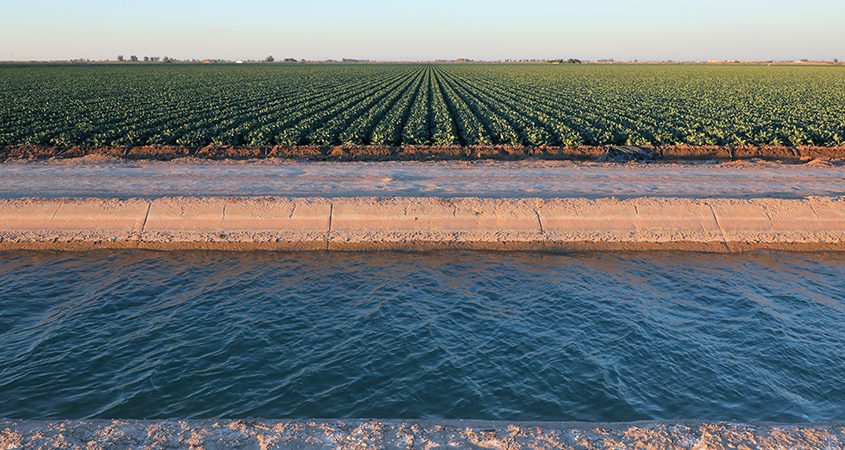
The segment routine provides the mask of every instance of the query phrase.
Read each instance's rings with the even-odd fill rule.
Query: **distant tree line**
[[[154,56],[153,57],[147,56],[143,56],[143,62],[160,62],[169,63],[175,61],[167,56],[162,57]],[[137,55],[131,55],[128,60],[128,62],[136,63],[141,61]],[[127,60],[123,55],[117,55],[117,61],[122,62],[127,62]]]
[[[553,59],[548,61],[549,63],[556,64],[580,64],[583,62],[579,59],[571,58],[567,59]]]
[[[192,59],[182,60],[174,59],[169,57],[147,56],[140,57],[136,55],[130,55],[128,58],[123,55],[117,55],[117,62],[140,63],[138,62],[151,63],[201,63],[205,64],[228,63],[264,63],[268,64],[277,63],[306,63],[313,62],[305,59],[299,59],[288,57],[278,61],[271,54],[262,59],[254,60],[238,60],[216,59]],[[325,62],[332,63],[336,62],[351,63],[362,63],[371,62],[371,60],[363,59],[344,58],[339,61],[330,59],[323,61],[313,61],[314,62]]]
[[[308,62],[304,59],[300,60],[295,59],[297,58],[292,58],[288,57],[280,61],[283,63],[298,63],[302,62],[303,63]],[[275,58],[271,55],[266,58],[265,58],[263,62],[268,63],[272,63],[276,62]]]

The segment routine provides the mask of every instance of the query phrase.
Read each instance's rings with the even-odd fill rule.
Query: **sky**
[[[255,59],[271,56],[314,60],[352,58],[379,60],[422,60],[467,58],[480,60],[565,58],[635,60],[692,60],[731,59],[780,60],[845,58],[845,0],[629,0],[414,0],[303,0],[297,1],[241,0],[0,0],[0,60],[116,59],[117,55],[164,56],[181,59],[202,58]]]

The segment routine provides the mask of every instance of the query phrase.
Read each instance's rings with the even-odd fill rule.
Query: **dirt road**
[[[261,160],[250,162],[199,162],[195,161],[75,163],[59,162],[8,162],[0,165],[0,198],[45,197],[149,198],[175,196],[207,197],[222,196],[329,197],[426,197],[541,198],[664,197],[687,198],[800,198],[808,196],[845,196],[845,167],[827,165],[768,163],[680,164],[610,164],[549,161],[479,162],[454,161],[436,162],[310,162]]]

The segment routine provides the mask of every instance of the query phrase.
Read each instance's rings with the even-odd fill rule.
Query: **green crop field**
[[[488,65],[361,64],[357,65],[176,65],[0,66],[0,145],[103,146],[170,144],[195,147],[210,144],[243,146],[360,144],[365,145],[543,145],[566,146],[619,144],[638,145],[802,145],[835,146],[845,144],[845,67],[664,65]]]

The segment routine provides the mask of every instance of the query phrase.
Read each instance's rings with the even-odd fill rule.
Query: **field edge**
[[[155,145],[116,147],[71,147],[19,145],[0,146],[0,161],[66,159],[76,159],[171,160],[183,158],[193,158],[209,160],[288,159],[326,161],[489,160],[515,160],[532,159],[617,162],[640,161],[714,161],[761,160],[797,162],[815,160],[845,160],[845,146],[826,147],[814,146],[789,147],[783,146],[692,146],[683,145],[654,147],[620,146],[539,147],[494,145],[484,146],[434,146],[424,145],[402,146],[385,146],[365,145],[242,147],[213,145],[202,147]]]

